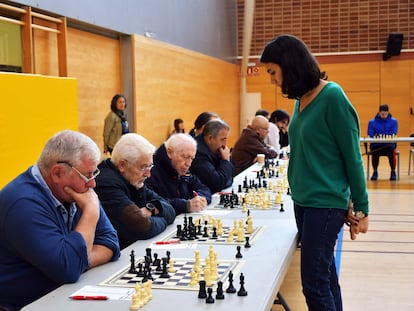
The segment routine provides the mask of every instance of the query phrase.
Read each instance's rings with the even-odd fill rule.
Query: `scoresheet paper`
[[[107,296],[111,300],[131,300],[131,295],[135,292],[134,288],[111,287],[105,286],[97,286],[87,285],[72,294],[71,296]]]

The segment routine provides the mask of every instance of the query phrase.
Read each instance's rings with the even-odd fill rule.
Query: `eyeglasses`
[[[77,169],[68,162],[66,161],[58,161],[57,164],[65,164],[71,167],[85,182],[86,183],[87,183],[93,180],[100,174],[100,170],[98,169],[97,169],[93,172],[91,177],[88,177],[83,174]]]
[[[148,165],[144,164],[140,166],[139,167],[132,164],[128,161],[129,160],[123,159],[128,163],[129,163],[133,166],[134,166],[139,170],[142,172],[150,171],[154,166],[154,164],[152,163]]]

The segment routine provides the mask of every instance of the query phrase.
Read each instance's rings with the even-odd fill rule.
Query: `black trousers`
[[[391,170],[395,170],[396,164],[396,150],[393,146],[390,146],[386,147],[382,147],[377,149],[371,150],[372,165],[375,172],[377,170],[379,163],[379,157],[382,156],[387,156],[389,161],[389,163]]]

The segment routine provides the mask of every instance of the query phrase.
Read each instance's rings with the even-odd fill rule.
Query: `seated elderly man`
[[[188,134],[177,133],[172,135],[166,142],[159,147],[154,156],[154,166],[151,172],[151,177],[146,180],[146,184],[160,195],[168,200],[174,208],[177,214],[188,212],[198,212],[203,210],[211,201],[211,193],[209,188],[200,182],[198,177],[190,173],[189,169],[196,153],[196,141]]]
[[[97,166],[101,155],[98,147],[94,141],[85,135],[78,132],[66,130],[56,134],[48,140],[36,164],[30,167],[4,187],[0,194],[0,310],[18,310],[65,283],[72,283],[77,281],[82,273],[94,267],[119,258],[120,252],[117,234],[101,206],[97,196],[93,189],[95,185],[95,178],[99,173]]]
[[[264,143],[264,142],[269,130],[269,121],[263,116],[259,115],[254,117],[250,124],[242,132],[239,138],[236,142],[232,151],[231,160],[235,168],[234,174],[236,175],[251,166],[256,160],[257,154],[264,154],[266,158],[275,158],[278,154],[274,148]]]
[[[214,119],[207,122],[203,130],[202,134],[196,137],[197,145],[197,150],[195,158],[190,168],[191,172],[199,177],[202,182],[209,187],[212,193],[220,191],[231,186],[233,181],[233,166],[230,160],[230,150],[226,144],[230,129],[230,127],[223,121],[219,119]]]
[[[151,144],[142,136],[134,133],[129,133],[122,136],[115,145],[112,153],[112,157],[105,160],[98,165],[101,173],[96,180],[97,184],[96,191],[109,218],[118,232],[121,248],[124,248],[137,240],[149,239],[157,235],[165,230],[169,224],[173,223],[176,215],[174,209],[171,204],[149,188],[145,186],[144,182],[150,175],[150,171],[153,166],[153,154],[156,148]]]

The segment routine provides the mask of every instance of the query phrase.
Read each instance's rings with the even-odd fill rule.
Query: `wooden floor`
[[[410,311],[414,310],[414,168],[411,166],[411,175],[408,177],[408,149],[400,150],[401,154],[400,181],[389,181],[389,166],[386,158],[380,157],[379,177],[378,181],[367,181],[370,204],[370,225],[368,234],[358,236],[357,240],[351,242],[348,232],[344,230],[340,260],[340,282],[342,291],[344,310],[357,310],[370,311],[387,310]],[[292,311],[298,311],[307,310],[301,290],[299,264],[300,250],[297,250],[280,291]],[[274,305],[273,311],[285,310],[281,305]]]

